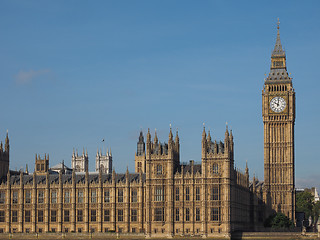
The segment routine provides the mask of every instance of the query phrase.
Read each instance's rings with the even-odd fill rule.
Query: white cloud
[[[26,84],[30,83],[34,80],[40,77],[40,76],[44,76],[48,75],[51,71],[50,69],[47,69],[33,70],[32,69],[28,71],[19,71],[19,73],[14,76],[15,79],[18,84]]]
[[[315,187],[320,190],[320,180],[319,182],[320,176],[318,175],[311,175],[305,178],[297,177],[296,180],[296,187],[299,188],[308,188]]]

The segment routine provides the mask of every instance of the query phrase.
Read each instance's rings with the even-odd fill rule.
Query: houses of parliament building
[[[9,138],[7,133],[4,146],[0,145],[0,232],[5,233],[19,232],[24,233],[55,232],[104,232],[143,233],[148,237],[171,237],[177,235],[211,237],[229,237],[233,231],[256,231],[263,228],[264,220],[275,212],[281,212],[294,221],[295,217],[294,133],[295,113],[295,94],[292,84],[292,78],[287,74],[286,56],[281,44],[278,24],[276,43],[271,56],[271,64],[269,76],[265,80],[262,92],[262,112],[264,127],[264,181],[260,181],[254,177],[250,181],[248,166],[243,173],[235,168],[234,157],[234,144],[233,133],[226,127],[224,141],[216,141],[210,133],[203,128],[201,146],[201,163],[190,162],[184,165],[180,160],[180,146],[178,132],[173,133],[170,127],[167,143],[159,142],[156,131],[152,136],[149,130],[145,136],[140,131],[135,156],[135,173],[116,173],[112,168],[111,150],[105,157],[98,152],[96,158],[96,172],[88,172],[88,156],[85,152],[79,156],[74,152],[72,156],[72,168],[67,168],[63,163],[56,167],[49,168],[49,155],[35,157],[35,171],[31,174],[27,172],[9,171]]]

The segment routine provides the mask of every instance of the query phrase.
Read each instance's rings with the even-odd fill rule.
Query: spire
[[[1,140],[0,146],[0,150],[2,153],[3,149],[3,144]]]
[[[9,143],[8,130],[7,130],[5,142],[5,151],[8,152],[9,152]]]
[[[207,141],[210,145],[211,139],[210,130],[209,132],[208,130]]]
[[[203,128],[202,139],[205,140],[206,138],[206,133],[204,124],[203,123]]]
[[[171,125],[170,123],[170,127],[169,138],[170,143],[173,139],[173,137]]]
[[[245,172],[248,176],[249,172],[248,165],[247,163],[247,159],[246,161],[246,165]]]
[[[155,132],[154,143],[156,144],[158,141],[157,132],[155,128]]]
[[[274,49],[272,53],[272,56],[285,56],[285,52],[282,48],[282,46],[280,38],[280,34],[279,30],[280,26],[279,27],[280,23],[279,19],[278,17],[277,28],[277,34],[276,43]]]
[[[177,143],[179,142],[178,130],[178,128],[176,132],[175,143]]]
[[[144,139],[142,129],[140,132],[139,139],[139,143],[144,143]]]
[[[149,142],[151,142],[151,138],[150,129],[148,128],[147,138],[147,142],[151,143]]]

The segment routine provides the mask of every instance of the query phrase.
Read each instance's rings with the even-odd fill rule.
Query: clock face
[[[283,111],[286,107],[286,102],[284,98],[280,97],[274,97],[270,102],[270,106],[271,110],[277,113],[279,113]]]

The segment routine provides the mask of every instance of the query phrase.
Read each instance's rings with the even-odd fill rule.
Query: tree
[[[289,228],[294,227],[294,226],[293,222],[284,214],[282,213],[278,213],[276,214],[271,216],[266,220],[264,225],[265,227],[278,228]]]
[[[313,200],[314,198],[310,192],[304,191],[296,194],[296,212],[304,212],[305,214],[305,219],[308,219],[311,215],[313,218],[313,211],[314,205]]]

